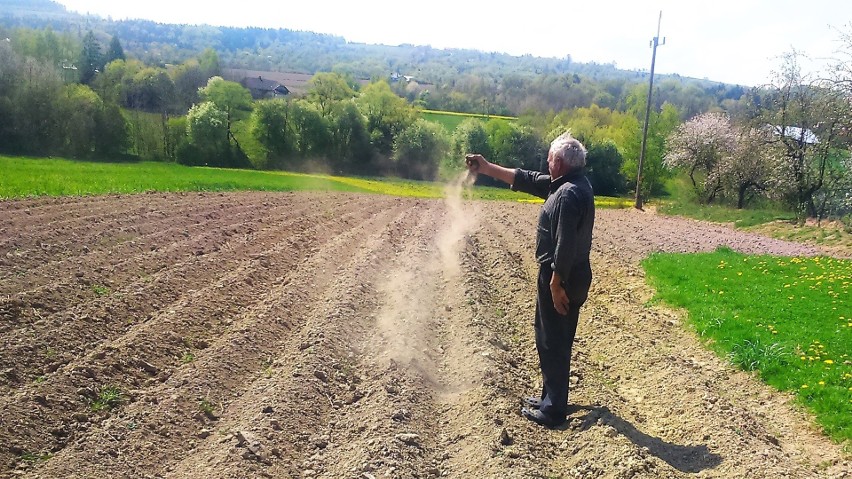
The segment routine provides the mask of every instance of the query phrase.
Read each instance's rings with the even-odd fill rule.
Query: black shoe
[[[542,399],[535,397],[525,397],[521,399],[521,406],[535,409],[539,409],[541,405]]]
[[[538,424],[549,428],[553,428],[559,426],[565,422],[564,418],[559,419],[551,417],[541,412],[540,410],[527,408],[522,408],[521,413],[524,417]]]

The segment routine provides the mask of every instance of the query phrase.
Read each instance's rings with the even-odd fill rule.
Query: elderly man
[[[540,425],[555,427],[565,422],[568,411],[568,395],[571,352],[579,317],[580,308],[587,298],[592,276],[589,257],[590,253],[595,212],[592,187],[583,172],[586,162],[586,148],[566,132],[551,143],[548,155],[548,174],[520,169],[510,169],[489,162],[480,154],[470,154],[465,157],[469,170],[495,178],[510,184],[513,190],[525,192],[546,199],[539,217],[536,252],[537,261],[540,265],[537,286],[538,291],[535,321],[535,336],[543,382],[542,396],[523,398],[522,415]]]

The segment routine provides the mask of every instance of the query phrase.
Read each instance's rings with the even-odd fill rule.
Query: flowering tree
[[[783,184],[783,180],[779,178],[780,166],[782,162],[782,155],[780,150],[767,141],[765,132],[760,130],[751,128],[737,131],[733,153],[729,155],[722,156],[713,174],[723,185],[725,192],[732,197],[736,197],[737,208],[742,209],[756,194],[763,194],[769,196],[772,192],[773,186]]]
[[[762,90],[753,92],[750,99],[751,119],[754,125],[769,131],[767,139],[781,150],[782,160],[778,165],[779,181],[774,190],[794,209],[801,219],[818,216],[818,207],[815,198],[826,185],[827,174],[842,156],[839,152],[847,146],[843,130],[850,124],[852,107],[847,93],[834,82],[814,78],[802,72],[799,60],[801,54],[795,51],[785,55],[781,68],[775,75],[774,82]]]
[[[729,171],[733,170],[734,161],[732,157],[736,143],[736,134],[727,115],[719,113],[706,113],[697,116],[679,126],[668,138],[666,142],[667,151],[664,157],[664,164],[671,168],[682,168],[687,172],[699,201],[709,204],[724,187],[724,178],[719,169],[720,163],[725,162]]]

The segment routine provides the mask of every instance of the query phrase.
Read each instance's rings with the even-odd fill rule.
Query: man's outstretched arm
[[[504,182],[511,186],[514,182],[516,172],[516,168],[508,168],[489,162],[480,154],[466,154],[465,159],[468,169],[472,172],[486,175]]]

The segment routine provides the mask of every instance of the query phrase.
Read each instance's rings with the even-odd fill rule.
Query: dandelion
[[[834,361],[830,359],[827,359],[823,361],[825,364],[830,365],[834,363]]]
[[[809,386],[807,384],[803,384],[801,387],[801,389],[807,389]]]
[[[818,384],[822,386],[823,385],[825,385],[825,382],[823,381],[819,381]]]
[[[800,359],[804,361],[805,359],[806,361],[806,356],[801,356]]]

